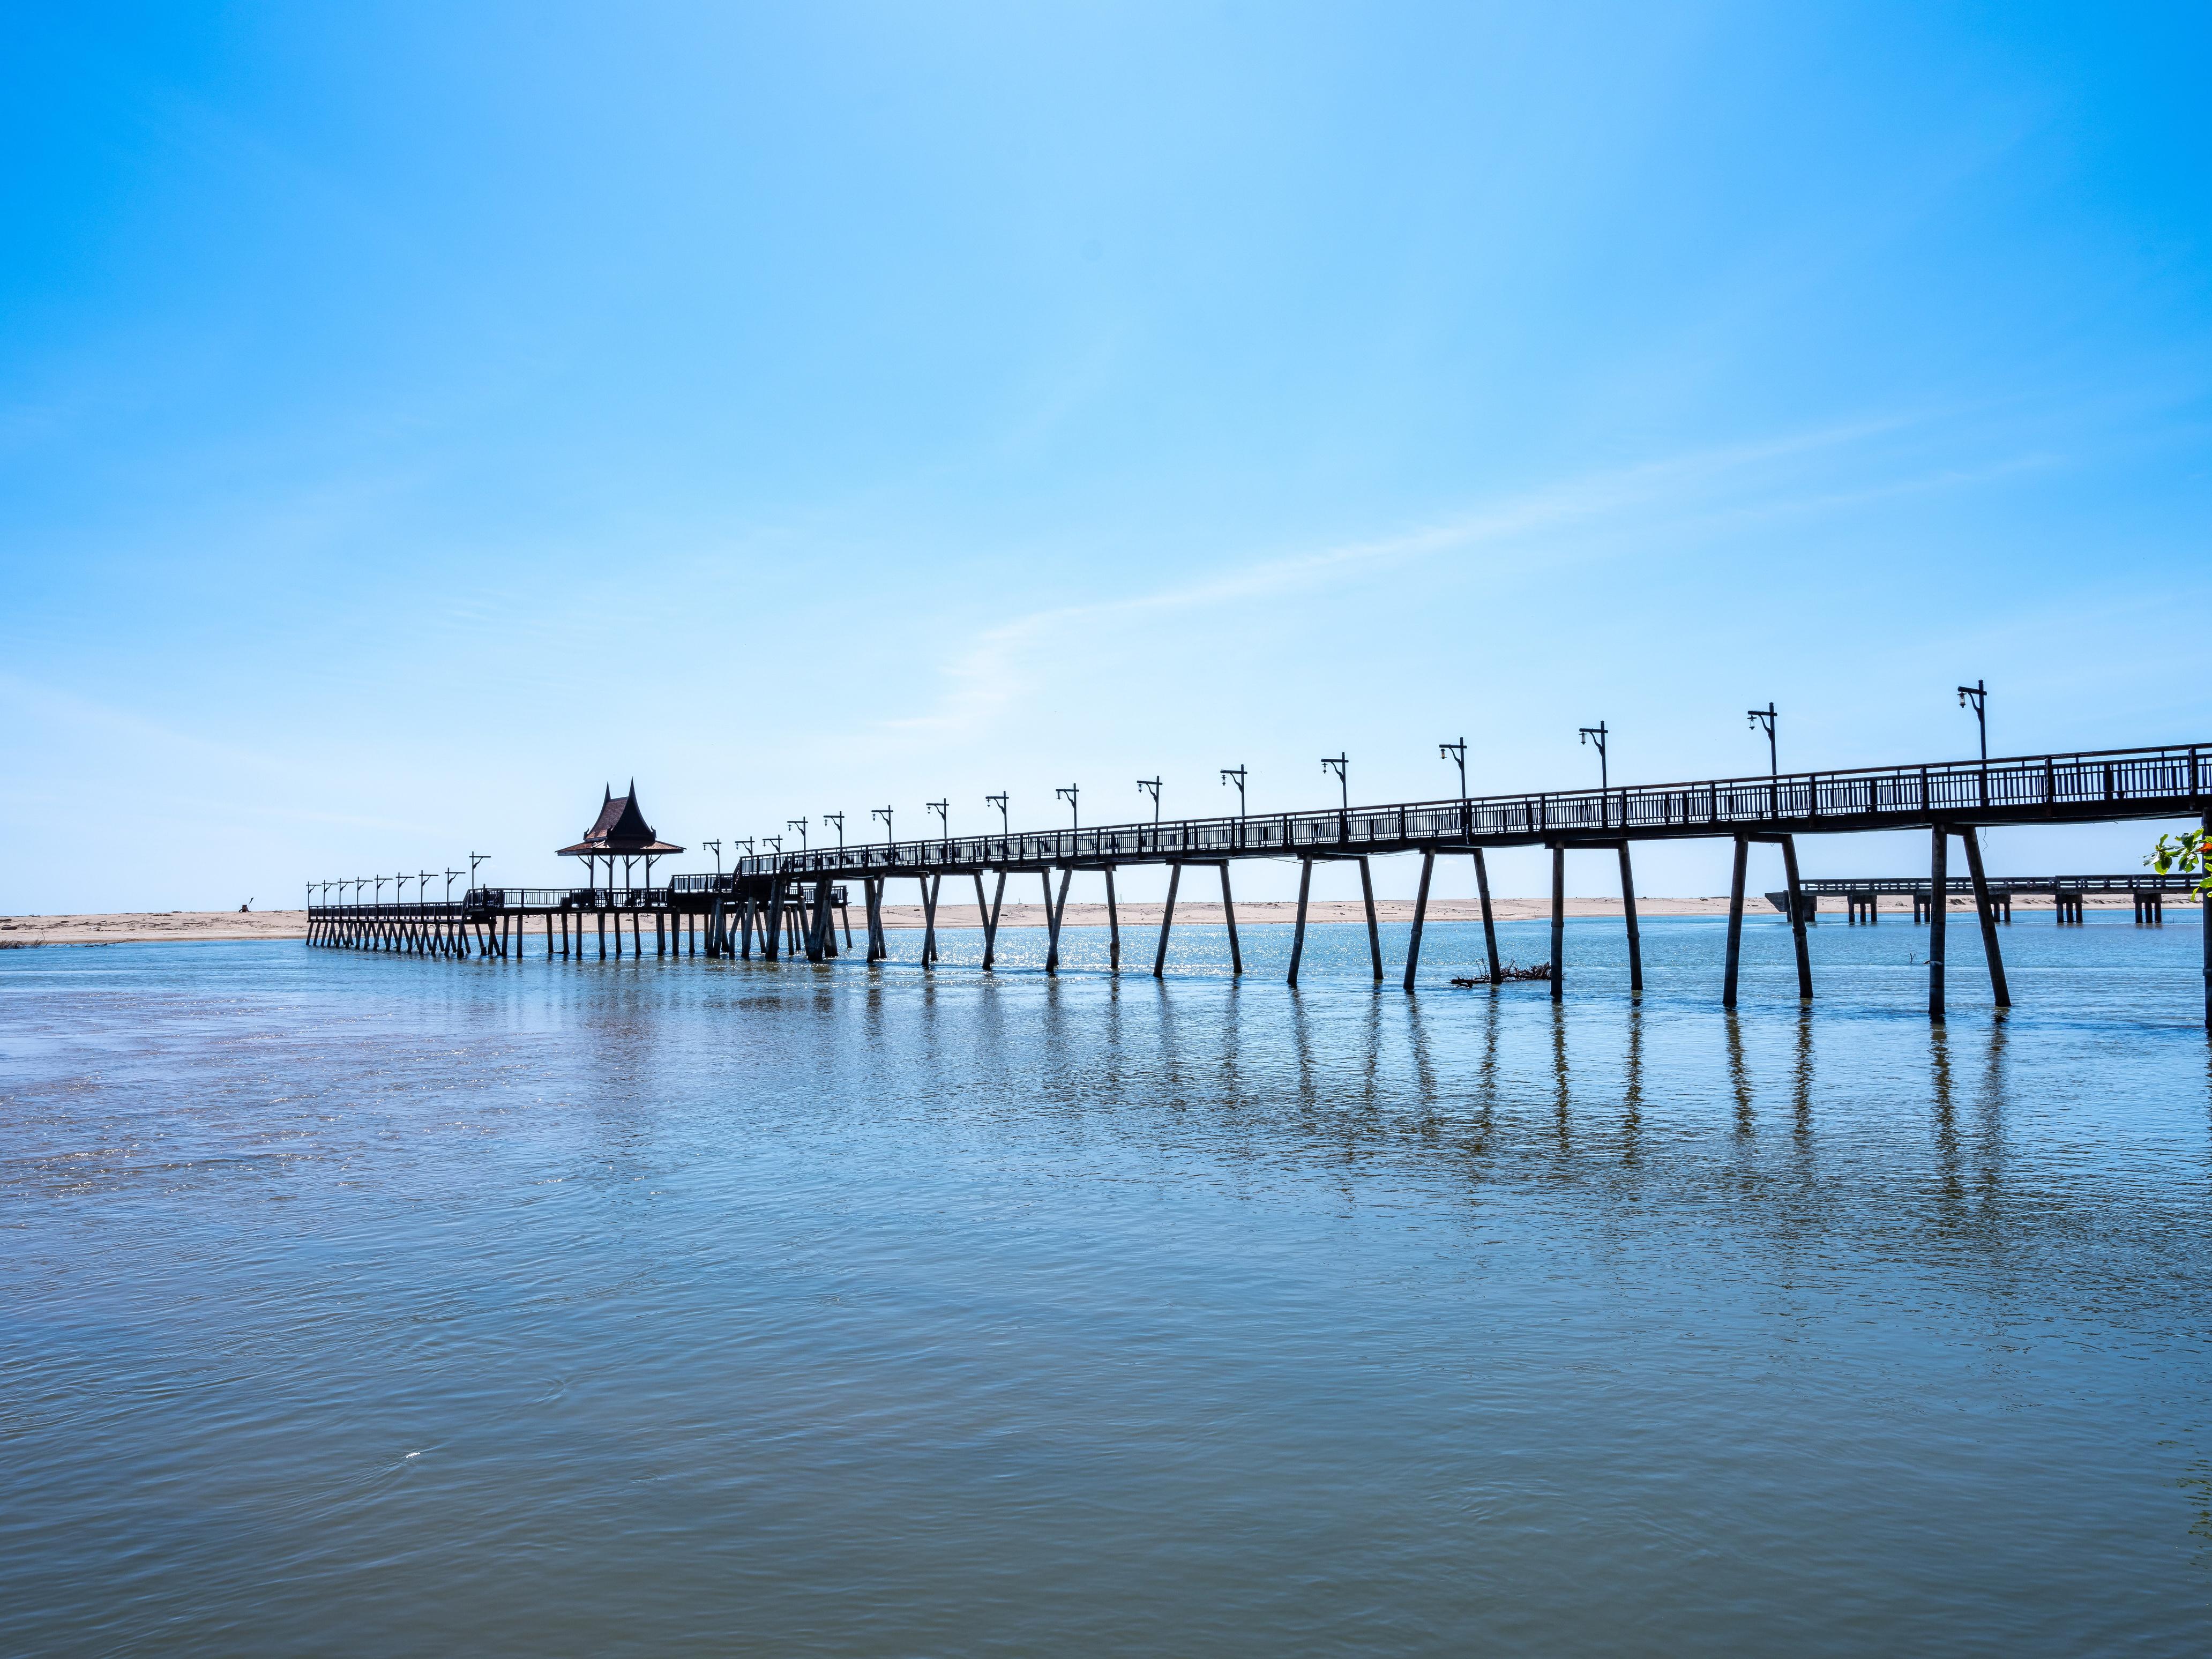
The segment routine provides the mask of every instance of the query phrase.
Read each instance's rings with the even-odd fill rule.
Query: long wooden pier
[[[1296,859],[1302,869],[1287,981],[1298,981],[1314,866],[1340,860],[1358,867],[1375,982],[1386,978],[1369,860],[1387,854],[1419,854],[1423,860],[1401,982],[1413,990],[1436,860],[1466,855],[1474,866],[1492,983],[1502,978],[1484,854],[1495,849],[1541,845],[1552,850],[1551,995],[1564,995],[1565,859],[1570,853],[1600,852],[1619,865],[1632,993],[1643,988],[1631,848],[1641,841],[1729,839],[1735,852],[1721,1002],[1736,1005],[1748,849],[1774,844],[1783,855],[1801,999],[1814,995],[1797,837],[1915,830],[1930,834],[1929,891],[1950,892],[1950,843],[1962,844],[1996,1006],[2010,1006],[1997,930],[1999,909],[1972,831],[1984,827],[2188,818],[2212,826],[2212,745],[2173,745],[1349,807],[822,847],[741,858],[730,872],[674,876],[664,888],[474,889],[458,904],[310,906],[316,942],[451,952],[457,940],[495,951],[520,949],[532,919],[542,921],[545,951],[583,950],[587,921],[596,944],[612,920],[617,953],[625,918],[637,952],[649,921],[659,955],[684,945],[713,957],[802,954],[811,963],[835,959],[841,884],[858,884],[865,897],[867,962],[888,957],[881,917],[888,883],[916,881],[924,913],[923,967],[936,963],[935,915],[944,880],[972,881],[984,932],[983,968],[994,966],[997,928],[1009,878],[1037,878],[1047,911],[1047,972],[1058,969],[1060,926],[1073,876],[1095,872],[1105,880],[1110,966],[1121,967],[1115,872],[1133,866],[1166,866],[1170,884],[1152,970],[1162,975],[1183,872],[1212,872],[1227,909],[1232,973],[1243,971],[1231,889],[1231,865],[1251,858]],[[1946,907],[1929,906],[1929,1014],[1944,1017]],[[2207,927],[2204,971],[2208,1027],[2212,1025],[2212,927]]]

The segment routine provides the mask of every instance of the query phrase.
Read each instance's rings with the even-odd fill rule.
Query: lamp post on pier
[[[720,872],[720,856],[723,843],[719,840],[702,841],[701,845],[713,852],[715,857],[716,872],[718,878]]]
[[[1464,737],[1456,741],[1439,744],[1440,758],[1455,761],[1457,766],[1460,787],[1460,799],[1463,807],[1468,799],[1466,777],[1466,760],[1467,744]]]
[[[1241,822],[1246,816],[1245,800],[1248,770],[1243,764],[1233,769],[1219,769],[1221,787],[1228,787],[1233,783],[1238,793],[1239,803],[1238,817]]]
[[[940,818],[940,842],[949,845],[949,799],[932,802],[925,802],[925,811],[936,813]]]
[[[490,855],[471,852],[469,855],[469,890],[475,890],[477,884],[476,874],[478,866],[484,861],[488,861]]]
[[[1071,808],[1073,827],[1079,830],[1079,812],[1078,806],[1079,786],[1072,784],[1054,790],[1056,798],[1066,800]]]
[[[887,842],[895,843],[896,838],[893,828],[893,807],[888,805],[871,810],[872,817],[880,819],[885,825]]]
[[[1963,708],[1971,705],[1977,719],[1979,738],[1979,759],[1984,766],[1987,762],[1986,717],[1986,702],[1987,692],[1985,680],[1978,679],[1972,686],[1961,685],[1957,688],[1960,706]]]
[[[1002,837],[1010,837],[1009,797],[1006,792],[994,794],[986,794],[987,805],[994,806],[1001,812],[1002,824]]]
[[[451,903],[451,881],[464,872],[448,867],[444,872],[446,885],[445,899],[447,903]]]
[[[1754,728],[1763,728],[1770,744],[1770,779],[1778,781],[1778,754],[1776,732],[1777,708],[1771,700],[1765,709],[1752,709],[1747,711],[1748,723]]]
[[[1607,743],[1608,734],[1605,722],[1601,720],[1596,726],[1580,728],[1580,740],[1586,744],[1594,744],[1598,752],[1601,762],[1601,789],[1602,793],[1609,786],[1607,753]]]
[[[807,842],[808,819],[803,817],[799,819],[787,821],[787,829],[796,829],[799,833],[802,843],[802,852],[807,851]]]
[[[1154,804],[1154,822],[1157,828],[1160,817],[1160,793],[1162,787],[1162,779],[1157,776],[1149,780],[1140,778],[1135,781],[1140,792],[1149,793]]]
[[[1340,803],[1342,810],[1348,812],[1348,754],[1341,751],[1339,756],[1333,757],[1321,757],[1321,763],[1326,771],[1334,771],[1340,780]]]
[[[842,855],[844,846],[844,836],[845,813],[841,811],[836,812],[825,812],[821,816],[823,823],[835,825],[837,835],[839,850]]]

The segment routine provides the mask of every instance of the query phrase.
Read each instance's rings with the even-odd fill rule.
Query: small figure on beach
[[[250,898],[240,906],[240,914],[250,913],[250,908],[253,899]]]

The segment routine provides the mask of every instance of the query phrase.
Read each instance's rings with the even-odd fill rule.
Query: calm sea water
[[[2195,920],[2062,929],[2026,915],[2005,933],[2017,1011],[1992,1019],[1972,926],[1953,925],[1954,1020],[1933,1035],[1920,1011],[1924,928],[1817,929],[1815,1012],[1801,1018],[1779,921],[1755,925],[1740,1017],[1717,1010],[1718,924],[1648,923],[1650,990],[1630,1006],[1614,928],[1571,925],[1570,994],[1451,990],[1480,931],[1431,928],[1421,995],[1370,988],[1360,930],[1319,929],[1301,991],[1279,983],[1288,930],[1248,930],[1249,978],[1231,982],[1218,933],[1181,933],[1173,975],[1103,974],[1103,936],[1076,935],[1071,972],[1041,975],[1042,933],[1012,933],[1006,971],[979,975],[975,937],[952,935],[946,967],[421,962],[260,944],[0,953],[1,1647],[14,1653],[1227,1653],[2186,1654],[2212,1644],[2212,1098]],[[1541,924],[1516,924],[1509,954],[1547,955]]]

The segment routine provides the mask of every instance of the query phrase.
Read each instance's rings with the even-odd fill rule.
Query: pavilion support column
[[[1163,978],[1166,957],[1178,890],[1182,865],[1170,865],[1170,881],[1164,909],[1161,927],[1157,946],[1153,976],[1157,979]]]
[[[1295,988],[1297,982],[1307,925],[1310,882],[1314,860],[1310,858],[1303,858],[1301,863],[1299,890],[1287,980],[1287,985]]]
[[[1786,895],[1793,932],[1793,942],[1801,1002],[1813,1000],[1814,992],[1802,894],[1793,836],[1786,835],[1779,837],[1784,861]]]
[[[1932,831],[1930,908],[1929,911],[1929,1012],[1931,1023],[1941,1024],[1945,1022],[1944,957],[1948,910],[1948,827],[1938,823]]]
[[[1433,850],[1424,851],[1403,980],[1403,990],[1409,994],[1414,991],[1435,858]]]
[[[1232,977],[1240,976],[1243,973],[1240,945],[1231,890],[1229,862],[1225,860],[1218,866],[1222,890],[1224,918],[1231,960]]]
[[[1121,966],[1121,943],[1118,922],[1118,908],[1115,882],[1115,870],[1109,865],[1103,871],[1109,929],[1109,973],[1118,973]]]
[[[1565,845],[1556,842],[1552,849],[1551,964],[1550,994],[1553,1002],[1562,1001],[1564,992],[1565,902]]]
[[[595,912],[598,937],[598,952],[599,960],[604,961],[607,959],[606,922],[606,913],[602,910]]]
[[[549,910],[544,916],[544,929],[546,949],[546,959],[550,962],[554,959],[555,941],[554,938],[555,929],[554,913]]]
[[[1629,957],[1630,985],[1632,998],[1640,997],[1644,988],[1640,947],[1640,933],[1632,872],[1630,844],[1624,839],[1618,848],[1626,935]]]
[[[1360,878],[1374,982],[1379,986],[1383,981],[1385,975],[1368,856],[1362,854],[1357,860]]]
[[[1726,950],[1723,1005],[1724,1009],[1734,1009],[1737,1003],[1748,842],[1744,836],[1735,837]]]
[[[2010,1007],[2008,988],[2002,963],[1995,910],[1989,890],[1976,830],[1970,825],[1962,836],[1991,982],[1994,1004],[1999,1010]]]
[[[1502,967],[1497,938],[1495,920],[1484,851],[1477,847],[1473,852],[1491,984],[1494,991],[1502,981]]]

